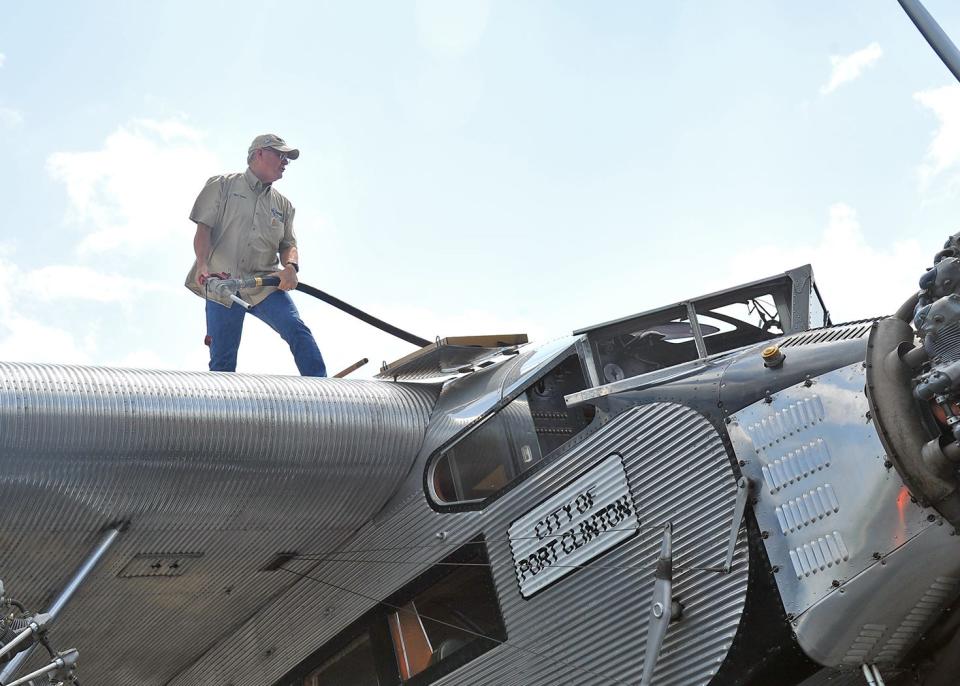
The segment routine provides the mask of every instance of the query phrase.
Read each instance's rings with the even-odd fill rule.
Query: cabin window
[[[429,683],[496,646],[506,638],[492,579],[481,541],[468,546],[447,560],[439,570],[413,585],[418,589],[413,597],[409,597],[410,591],[400,593],[399,598],[409,598],[388,615],[392,643],[402,683],[417,686]]]
[[[329,641],[274,686],[426,686],[459,668],[506,641],[506,632],[499,606],[483,537],[466,544],[436,564],[430,566],[417,578],[373,608]]]
[[[571,355],[526,389],[498,412],[444,450],[432,461],[429,473],[434,497],[441,504],[480,503],[496,495],[589,425],[595,413],[592,406],[568,408],[563,397],[586,387],[577,355]]]
[[[381,686],[382,682],[376,670],[373,650],[369,634],[364,633],[352,641],[349,645],[330,658],[321,666],[306,677],[302,686]]]

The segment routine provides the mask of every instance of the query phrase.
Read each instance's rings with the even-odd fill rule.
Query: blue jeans
[[[248,311],[236,304],[229,308],[210,300],[206,302],[207,334],[210,338],[210,371],[236,371],[237,357],[245,314],[252,314],[267,324],[280,335],[289,346],[300,374],[304,376],[326,377],[326,369],[322,356],[310,330],[302,321],[295,305],[287,292],[276,290]]]

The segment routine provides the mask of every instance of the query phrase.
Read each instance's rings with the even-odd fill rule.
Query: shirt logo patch
[[[274,217],[280,220],[283,220],[284,216],[283,215],[280,211],[275,208],[271,208],[271,212]]]
[[[246,199],[246,196],[236,192],[233,192],[231,195],[234,197],[238,197],[244,199]]]

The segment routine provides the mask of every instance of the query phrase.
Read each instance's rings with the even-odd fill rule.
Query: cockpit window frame
[[[558,356],[545,368],[516,387],[458,432],[448,439],[432,452],[426,461],[423,476],[423,488],[428,505],[435,511],[443,513],[453,513],[482,510],[503,497],[565,452],[564,448],[578,442],[577,439],[592,432],[592,428],[597,424],[597,415],[592,419],[587,426],[563,445],[542,456],[538,462],[512,479],[496,492],[486,498],[465,500],[452,503],[443,501],[439,496],[434,486],[434,476],[437,465],[448,451],[480,429],[495,417],[511,403],[530,390],[570,358],[576,358],[586,387],[590,387],[591,383],[581,350],[572,347],[566,355]]]

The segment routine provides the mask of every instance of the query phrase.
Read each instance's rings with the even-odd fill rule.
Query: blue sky
[[[811,262],[835,320],[887,314],[905,299],[946,236],[960,229],[960,90],[894,0],[846,2],[517,2],[157,2],[88,2],[7,4],[0,32],[0,136],[5,154],[0,177],[6,215],[0,230],[0,359],[176,369],[206,369],[202,303],[181,286],[192,259],[190,208],[206,177],[244,168],[246,147],[257,133],[276,132],[303,150],[277,187],[296,204],[303,280],[424,337],[524,332],[541,341],[596,323]],[[298,293],[295,297],[333,371],[368,356],[364,377],[412,348]],[[296,373],[284,344],[256,320],[248,320],[238,369],[249,372]],[[960,41],[960,4],[927,0],[926,6],[951,36]]]

